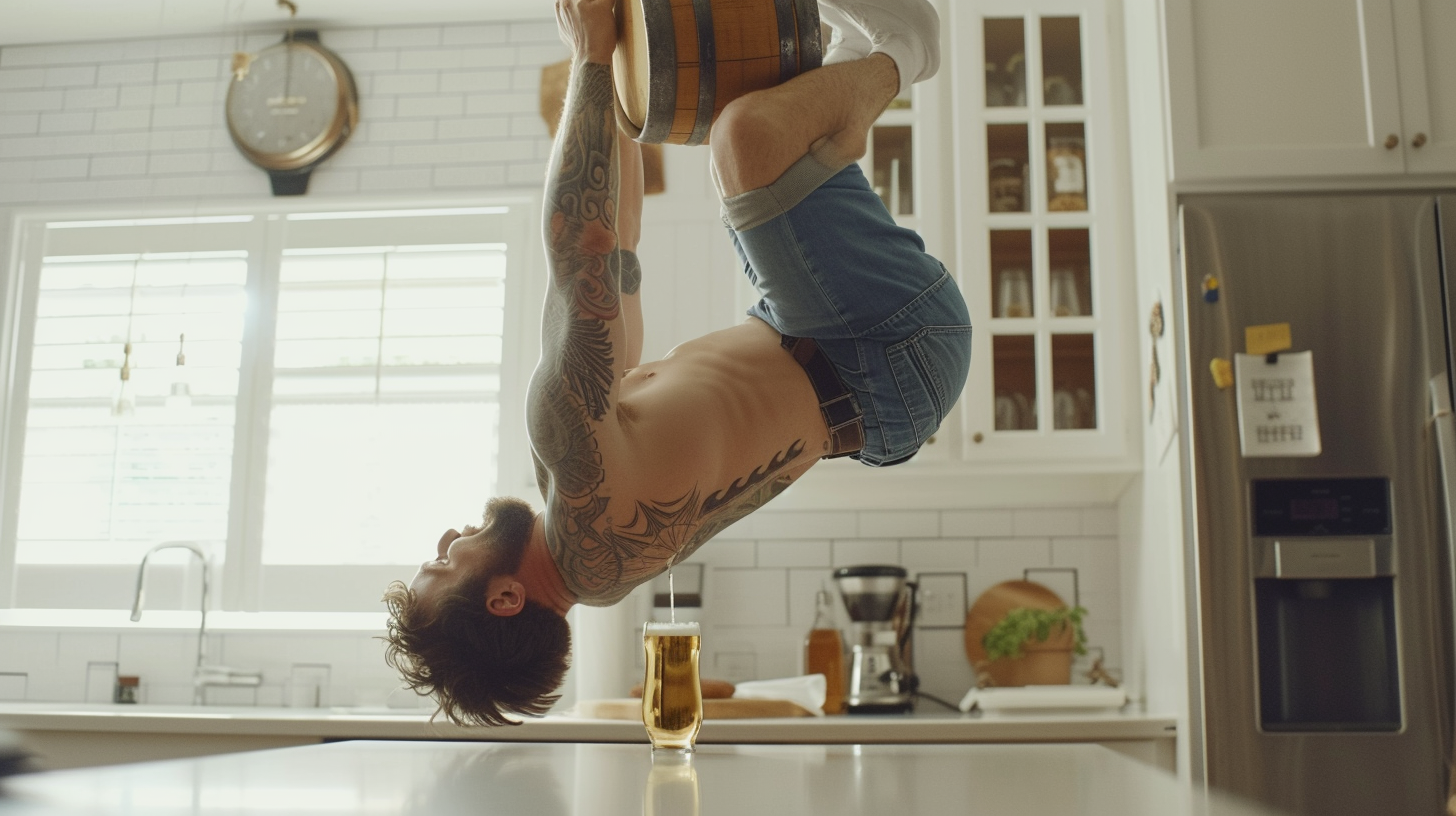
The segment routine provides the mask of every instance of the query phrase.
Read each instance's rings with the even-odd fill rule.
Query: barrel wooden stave
[[[621,0],[633,8],[618,10],[623,37],[614,60],[619,76],[617,82],[619,122],[639,140],[688,145],[706,143],[709,126],[729,102],[748,93],[776,86],[792,76],[818,66],[820,51],[817,8],[812,0]],[[653,39],[654,21],[643,18],[664,12],[671,17],[671,37],[664,36],[664,26],[657,20],[658,37]],[[671,69],[672,77],[655,75]]]

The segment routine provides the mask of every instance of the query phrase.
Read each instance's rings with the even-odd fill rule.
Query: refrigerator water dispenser
[[[1260,729],[1269,732],[1396,731],[1402,727],[1395,611],[1395,578],[1387,479],[1255,479],[1251,496],[1254,515],[1253,567]]]

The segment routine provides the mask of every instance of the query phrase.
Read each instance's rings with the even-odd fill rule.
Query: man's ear
[[[523,610],[526,600],[526,594],[524,586],[512,576],[495,576],[488,581],[485,601],[487,609],[491,614],[504,617],[514,616]]]

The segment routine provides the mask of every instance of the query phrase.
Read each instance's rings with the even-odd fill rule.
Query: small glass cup
[[[655,753],[662,750],[691,752],[702,723],[703,711],[699,670],[700,641],[701,633],[699,623],[672,623],[650,622],[644,625],[645,674],[642,703],[643,721]]]
[[[1050,270],[1049,294],[1052,314],[1057,317],[1076,316],[1084,315],[1075,273],[1071,268],[1060,267]]]
[[[1018,317],[1030,317],[1032,313],[1030,277],[1025,269],[1016,268],[1002,270],[1000,278],[999,309],[998,316],[1011,318]]]

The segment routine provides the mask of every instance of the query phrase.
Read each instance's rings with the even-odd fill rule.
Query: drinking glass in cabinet
[[[907,126],[877,126],[872,130],[873,186],[891,214],[897,216],[914,215],[914,202],[911,128]]]
[[[1028,317],[1032,316],[1030,277],[1026,269],[1018,268],[1002,269],[998,274],[998,285],[997,316],[1011,318]]]
[[[998,430],[1032,430],[1037,427],[1035,337],[1029,334],[1017,335],[995,335],[992,339],[994,408]]]
[[[1080,19],[1076,17],[1043,17],[1040,22],[1042,55],[1043,99],[1046,106],[1073,106],[1083,104],[1082,71],[1082,53],[1080,37]]]
[[[1027,124],[987,125],[988,160],[989,210],[993,212],[1029,212]]]
[[[1048,211],[1085,211],[1087,207],[1087,188],[1084,129],[1082,123],[1049,123],[1046,127],[1047,163]]]
[[[987,107],[1021,107],[1026,105],[1025,54],[1025,21],[1021,18],[987,18],[984,23],[984,43]]]
[[[1049,283],[1049,296],[1052,315],[1058,317],[1074,316],[1083,314],[1080,296],[1077,290],[1075,274],[1072,269],[1064,267],[1055,267],[1050,270]]]
[[[1050,312],[1054,317],[1077,317],[1092,315],[1089,229],[1084,228],[1048,229],[1049,268],[1049,290]]]
[[[1097,428],[1094,350],[1094,339],[1092,334],[1053,334],[1051,340],[1054,430]]]
[[[993,317],[999,318],[1018,317],[1029,317],[1033,315],[1032,283],[1028,271],[1033,266],[1032,247],[1032,232],[1027,229],[1012,230],[991,230],[989,234],[990,241],[991,299],[993,306]]]

